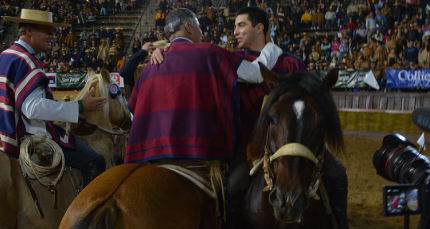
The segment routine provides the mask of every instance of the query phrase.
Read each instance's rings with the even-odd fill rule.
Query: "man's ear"
[[[30,37],[32,37],[33,34],[32,34],[34,30],[32,27],[27,26],[26,29],[26,34]]]
[[[191,27],[191,23],[187,22],[184,24],[185,31],[190,34],[192,34]]]
[[[258,23],[256,26],[257,35],[264,34],[264,25],[262,23]]]

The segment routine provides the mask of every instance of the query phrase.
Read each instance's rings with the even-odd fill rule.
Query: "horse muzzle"
[[[269,195],[269,201],[272,206],[274,210],[275,216],[279,221],[286,223],[300,223],[302,219],[302,213],[307,209],[309,205],[309,201],[305,192],[282,192],[280,187],[275,187]]]

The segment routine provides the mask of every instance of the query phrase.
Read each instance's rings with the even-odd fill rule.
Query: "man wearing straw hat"
[[[0,118],[4,120],[0,128],[0,135],[5,153],[18,159],[20,142],[24,135],[36,135],[45,136],[57,142],[63,150],[66,164],[83,171],[84,186],[105,170],[105,162],[103,157],[58,126],[53,125],[53,121],[78,123],[79,112],[101,110],[108,98],[91,98],[94,88],[81,100],[67,103],[54,101],[52,93],[48,85],[49,80],[43,71],[41,63],[34,57],[37,53],[48,51],[51,47],[53,36],[53,27],[63,27],[67,25],[52,22],[52,13],[43,11],[23,9],[20,18],[3,16],[3,19],[19,23],[19,39],[11,47],[0,54],[0,76],[0,87],[5,93],[0,96]]]

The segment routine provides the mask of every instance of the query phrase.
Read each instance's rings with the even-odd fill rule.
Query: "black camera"
[[[430,200],[430,159],[426,156],[421,154],[415,146],[403,136],[399,134],[391,134],[384,137],[383,142],[383,146],[375,152],[373,159],[373,163],[379,175],[390,181],[396,182],[400,184],[417,185],[421,185],[423,190],[422,189],[423,198],[419,200],[424,201],[422,205],[422,212],[430,212],[430,204],[424,204]]]

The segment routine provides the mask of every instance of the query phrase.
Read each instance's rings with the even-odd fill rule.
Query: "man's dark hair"
[[[252,24],[252,25],[254,28],[257,24],[262,23],[264,27],[264,35],[266,35],[268,31],[269,23],[269,18],[266,12],[263,10],[259,8],[255,7],[243,7],[237,11],[236,16],[246,14],[248,15],[248,19]]]

